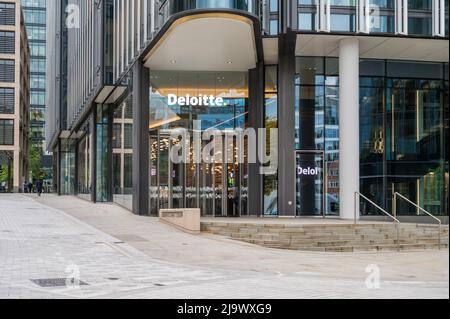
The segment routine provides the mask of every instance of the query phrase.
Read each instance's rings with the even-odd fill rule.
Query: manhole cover
[[[39,286],[44,288],[59,287],[66,287],[68,279],[66,278],[58,278],[56,279],[31,279],[32,282]],[[79,284],[81,286],[87,286],[88,284],[84,282],[80,281]]]

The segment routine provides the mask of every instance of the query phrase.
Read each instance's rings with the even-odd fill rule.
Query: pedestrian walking
[[[30,181],[28,184],[28,191],[31,195],[33,192],[33,183]]]
[[[41,196],[43,189],[43,182],[40,178],[36,183],[36,190],[39,197]]]
[[[28,183],[25,181],[23,184],[23,191],[24,193],[28,193]]]

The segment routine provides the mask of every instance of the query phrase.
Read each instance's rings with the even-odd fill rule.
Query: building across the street
[[[35,147],[37,151],[41,153],[41,168],[43,173],[49,178],[52,173],[52,156],[46,153],[45,134],[45,118],[46,108],[45,104],[46,100],[46,40],[46,6],[47,0],[21,0],[30,49],[30,144]],[[40,172],[31,172],[36,176]]]
[[[54,188],[61,195],[76,195],[95,202],[115,202],[140,215],[156,215],[161,208],[200,208],[203,216],[226,217],[266,216],[329,216],[352,219],[356,210],[363,218],[386,218],[380,208],[392,213],[395,204],[400,215],[410,219],[422,216],[422,209],[445,220],[448,216],[449,188],[448,1],[382,0],[234,0],[212,1],[78,0],[70,1],[60,0],[48,3],[47,80],[47,147],[54,155]],[[396,192],[411,201],[392,201]]]
[[[0,0],[0,7],[0,192],[6,192],[19,191],[23,189],[23,183],[28,179],[29,97],[29,59],[30,54],[21,4],[19,0]]]

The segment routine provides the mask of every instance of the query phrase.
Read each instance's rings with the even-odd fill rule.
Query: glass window
[[[270,20],[270,22],[269,31],[270,35],[277,35],[278,33],[278,20]]]
[[[248,215],[247,201],[248,193],[248,147],[239,147],[241,138],[229,138],[234,132],[245,130],[248,124],[248,72],[235,72],[219,71],[215,72],[167,71],[150,71],[150,140],[151,146],[150,203],[153,215],[160,208],[200,207],[203,215],[210,216],[237,216]],[[181,159],[174,161],[172,156],[174,151],[182,147],[183,140],[189,142]],[[199,143],[200,151],[193,144],[198,141],[194,134],[202,137]]]
[[[431,36],[432,34],[432,20],[431,16],[427,17],[417,17],[409,16],[408,19],[408,34],[413,35],[427,35]]]
[[[299,22],[298,21],[299,29],[300,30],[311,30],[311,31],[316,29],[316,14],[314,13],[299,13],[299,18],[298,16]]]
[[[31,40],[46,40],[46,28],[43,26],[28,26],[27,29],[28,39]]]
[[[112,143],[113,151],[113,201],[118,204],[128,209],[132,210],[132,174],[133,170],[132,166],[133,146],[132,134],[133,130],[132,95],[130,95],[114,109],[113,118],[114,123],[113,124]]]
[[[14,114],[15,94],[15,90],[12,88],[1,88],[0,86],[0,114]]]
[[[0,119],[0,145],[14,145],[14,120],[10,120]]]
[[[354,32],[355,30],[355,15],[353,14],[348,14],[332,13],[331,16],[331,21],[330,30],[333,31],[350,31]]]
[[[91,192],[92,188],[91,181],[91,173],[92,169],[91,156],[91,143],[92,138],[88,131],[87,133],[90,121],[88,119],[87,124],[83,130],[78,133],[85,133],[85,135],[78,144],[78,150],[77,157],[78,165],[77,169],[78,173],[78,182],[77,195],[87,200],[91,200]]]
[[[30,71],[33,73],[45,73],[46,71],[46,63],[45,59],[33,58],[31,60],[30,67]]]
[[[10,3],[0,2],[0,25],[15,25],[15,20],[16,12],[15,5],[14,3]]]
[[[30,7],[41,8],[45,8],[46,6],[46,0],[22,0],[21,2],[23,7]]]
[[[15,34],[14,32],[0,31],[0,54],[15,54]]]
[[[446,159],[444,143],[445,133],[443,121],[445,109],[448,109],[448,97],[446,93],[448,83],[444,81],[444,65],[440,63],[428,63],[408,61],[361,60],[360,95],[361,143],[361,188],[363,193],[386,209],[392,210],[392,193],[398,192],[434,215],[448,215],[447,199],[448,181],[448,163]],[[399,215],[420,215],[421,213],[412,205],[399,201],[397,205]],[[366,215],[380,215],[377,211],[368,205],[363,205],[361,211]],[[378,70],[386,69],[386,74]]]
[[[43,10],[37,9],[25,8],[23,11],[26,24],[46,24],[46,12]]]
[[[413,10],[432,10],[432,1],[434,0],[408,0],[408,9]]]
[[[14,60],[10,60],[0,59],[0,82],[9,82],[7,83],[15,82],[15,62]]]
[[[326,203],[325,215],[339,215],[339,180],[337,172],[339,171],[339,66],[338,58],[309,57],[298,57],[296,60],[296,96],[295,101],[296,119],[296,149],[300,151],[317,151],[324,152],[324,159],[327,170],[327,175],[328,189],[325,197]],[[322,186],[317,188],[316,195],[321,197],[323,193]],[[316,159],[318,155],[311,157]]]
[[[75,140],[61,140],[60,161],[60,193],[63,195],[71,195],[75,194],[75,163],[76,159],[75,152]]]
[[[35,43],[31,42],[29,43],[30,47],[30,55],[34,57],[45,57],[46,55],[46,44],[44,43]]]
[[[270,4],[269,3],[270,12],[278,12],[278,0],[269,0]]]
[[[108,201],[108,160],[109,148],[108,129],[109,125],[108,106],[98,105],[97,108],[96,129],[97,133],[96,138],[96,192],[96,200],[99,202],[103,202]]]

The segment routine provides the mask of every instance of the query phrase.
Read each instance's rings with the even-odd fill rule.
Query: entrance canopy
[[[145,66],[153,70],[180,71],[245,71],[255,68],[258,58],[254,22],[249,18],[241,15],[217,12],[219,13],[207,13],[185,16],[173,22],[158,42],[150,51],[145,58]]]
[[[370,59],[389,59],[437,62],[449,62],[449,43],[448,39],[429,39],[406,37],[390,37],[363,35],[359,36],[327,34],[297,34],[296,47],[295,52],[296,56],[320,56],[335,57],[339,56],[339,45],[340,41],[346,38],[355,38],[359,39],[360,49],[360,57]],[[264,53],[266,64],[273,64],[277,63],[278,55],[278,39],[274,38],[263,39]]]

